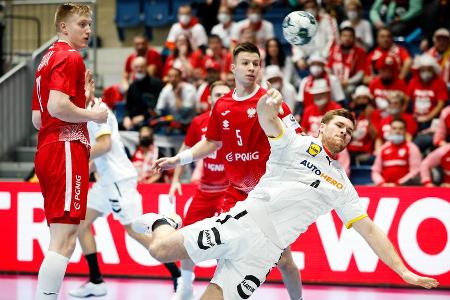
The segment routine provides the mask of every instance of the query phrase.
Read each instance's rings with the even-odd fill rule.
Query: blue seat
[[[174,8],[174,3],[170,0],[166,1],[154,0],[144,0],[144,20],[145,26],[150,27],[158,27],[173,23],[176,20],[177,12]]]
[[[141,24],[142,20],[142,10],[143,4],[142,0],[116,0],[116,12],[115,21],[118,31],[119,38],[122,42],[125,39],[124,34],[124,29],[130,27],[135,27]]]
[[[368,165],[361,165],[357,166],[351,166],[351,171],[350,178],[351,182],[355,185],[369,185],[373,184],[371,177],[371,172],[372,166]]]

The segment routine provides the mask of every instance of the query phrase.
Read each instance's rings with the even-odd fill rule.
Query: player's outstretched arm
[[[367,217],[353,223],[353,226],[358,233],[366,240],[369,245],[381,260],[393,270],[406,282],[413,285],[417,285],[428,289],[433,288],[438,286],[439,282],[432,278],[420,276],[407,269],[394,247],[386,235],[370,218]]]
[[[153,167],[158,171],[166,170],[175,168],[178,164],[184,165],[203,158],[216,151],[222,146],[222,142],[204,139],[195,144],[192,148],[183,151],[172,157],[164,157],[156,160]]]
[[[259,99],[257,106],[257,113],[259,122],[266,135],[270,137],[275,137],[280,136],[283,132],[283,124],[278,115],[282,107],[282,97],[280,93],[275,89],[271,88],[270,83],[267,84],[269,88],[266,94]]]

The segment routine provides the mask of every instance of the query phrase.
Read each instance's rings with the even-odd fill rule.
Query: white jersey
[[[108,118],[106,123],[99,124],[92,121],[88,122],[87,126],[90,138],[92,144],[95,144],[95,140],[99,137],[107,134],[111,136],[111,150],[104,154],[94,159],[94,161],[97,172],[100,176],[99,184],[104,185],[108,185],[126,179],[133,178],[137,178],[137,173],[133,165],[126,155],[123,144],[120,139],[117,120],[114,114],[110,110],[108,113]]]
[[[248,212],[252,216],[263,232],[271,238],[274,243],[284,249],[297,239],[300,234],[306,231],[309,225],[316,221],[319,216],[335,209],[346,227],[350,228],[352,223],[367,216],[356,191],[345,173],[336,160],[332,158],[319,139],[309,136],[297,135],[292,129],[286,129],[280,138],[270,139],[271,152],[267,165],[266,172],[254,190],[250,192],[246,203]]]

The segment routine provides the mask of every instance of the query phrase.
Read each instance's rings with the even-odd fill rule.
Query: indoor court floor
[[[450,290],[401,289],[397,288],[379,288],[357,287],[329,286],[315,285],[304,285],[304,300],[450,300]],[[170,299],[172,292],[172,283],[167,280],[116,278],[106,278],[108,289],[108,296],[87,299],[124,300],[128,299],[137,300],[152,300],[156,299],[161,300]],[[37,282],[37,276],[23,275],[0,275],[0,300],[32,300],[34,297],[34,292]],[[288,295],[282,284],[265,284],[257,290],[250,299],[265,300],[288,300]],[[59,300],[78,299],[68,296],[68,291],[75,288],[84,282],[86,278],[76,277],[66,277],[64,281]],[[206,287],[207,282],[201,281],[195,284],[196,295],[200,295]]]

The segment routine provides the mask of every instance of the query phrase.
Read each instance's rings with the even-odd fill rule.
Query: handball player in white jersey
[[[92,146],[90,152],[91,170],[96,170],[98,178],[88,193],[86,219],[80,225],[78,237],[85,257],[89,267],[90,280],[78,288],[68,293],[72,296],[77,297],[104,296],[108,292],[98,265],[96,243],[91,230],[92,223],[99,217],[106,217],[110,214],[124,226],[127,233],[134,239],[144,246],[149,244],[149,237],[142,234],[138,234],[132,230],[131,223],[134,219],[142,214],[142,198],[137,189],[137,172],[133,165],[126,155],[123,144],[120,139],[117,120],[112,112],[108,111],[107,123],[100,124],[88,121],[87,126]],[[180,275],[178,268],[173,262],[165,265],[171,273],[174,282]],[[103,102],[100,107],[108,108]]]
[[[320,216],[334,209],[348,229],[353,227],[367,242],[380,259],[398,274],[405,282],[427,288],[437,287],[438,283],[435,279],[417,275],[408,270],[383,231],[368,217],[354,188],[343,170],[334,159],[339,152],[343,151],[350,141],[355,125],[354,117],[349,111],[342,109],[331,111],[325,114],[322,120],[318,138],[296,134],[293,129],[285,127],[277,115],[281,104],[281,97],[268,95],[261,98],[257,105],[258,119],[270,142],[271,152],[267,165],[266,172],[245,201],[238,202],[229,212],[193,224],[176,231],[181,221],[179,215],[163,216],[155,214],[145,214],[132,223],[135,231],[153,233],[149,248],[151,255],[159,261],[166,262],[189,258],[196,263],[210,259],[219,259],[215,274],[201,299],[248,299],[252,294],[265,280],[267,275],[277,262],[283,250],[298,238]]]

